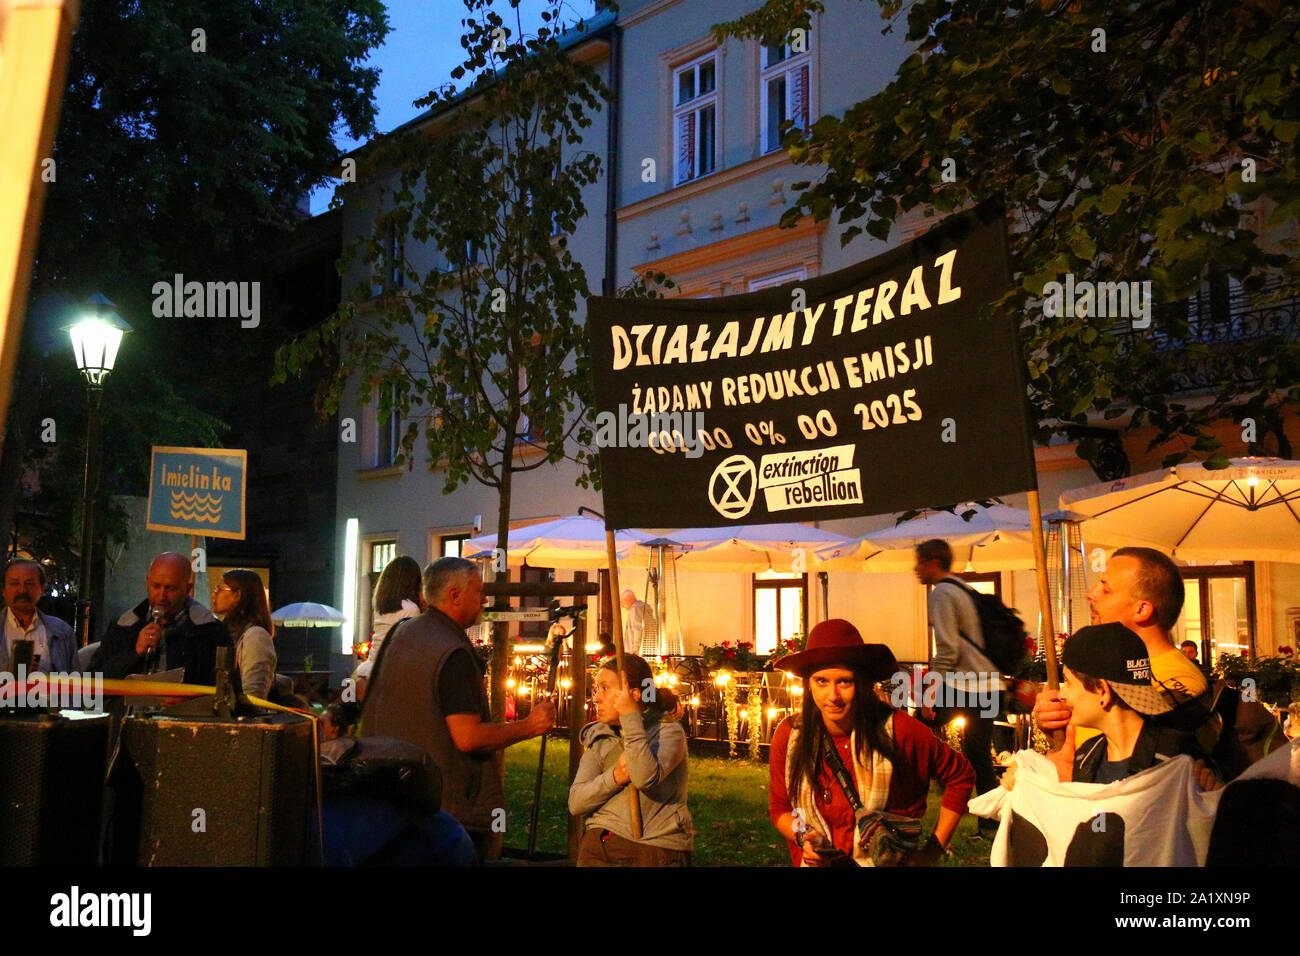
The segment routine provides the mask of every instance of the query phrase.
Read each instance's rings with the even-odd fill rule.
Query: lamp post
[[[103,381],[114,367],[122,336],[131,329],[120,317],[113,303],[97,292],[88,299],[82,317],[68,328],[78,368],[86,379],[88,407],[81,550],[82,564],[77,609],[77,629],[79,646],[88,645],[91,637],[91,587],[95,502],[99,478],[99,451]]]

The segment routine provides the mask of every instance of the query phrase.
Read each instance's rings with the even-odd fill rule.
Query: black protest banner
[[[597,404],[596,439],[601,455],[607,523],[610,528],[713,526],[843,518],[1015,493],[1036,488],[1022,361],[1014,316],[980,308],[1006,290],[1005,223],[996,211],[981,210],[947,218],[940,226],[909,244],[839,272],[764,291],[716,299],[589,299]]]

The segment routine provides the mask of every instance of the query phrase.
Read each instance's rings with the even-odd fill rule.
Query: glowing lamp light
[[[1252,475],[1248,479],[1247,483],[1249,487],[1256,487],[1258,484],[1258,478]]]
[[[507,679],[506,684],[507,688],[513,688],[516,683],[514,679]]]
[[[748,709],[740,709],[740,718],[743,720],[748,718]]]
[[[966,723],[966,719],[963,717],[957,717],[954,721],[954,726],[960,730],[965,728]]]
[[[692,697],[690,702],[692,707],[699,707],[699,697],[697,696]]]
[[[571,685],[571,679],[565,678],[559,682],[561,688],[568,689]]]
[[[85,315],[67,329],[71,340],[78,368],[91,386],[100,387],[108,373],[112,371],[124,333],[130,331],[130,327],[121,319],[113,303],[101,294],[97,293],[89,297]]]
[[[774,707],[770,707],[767,711],[767,717],[769,720],[773,720],[777,717],[778,713],[778,709]]]
[[[348,518],[345,525],[344,555],[343,596],[342,606],[345,616],[341,633],[343,654],[351,653],[354,644],[355,632],[355,619],[354,612],[356,607],[357,591],[359,537],[359,518]]]
[[[791,687],[791,693],[796,696],[801,696],[804,690],[802,686],[797,684]]]

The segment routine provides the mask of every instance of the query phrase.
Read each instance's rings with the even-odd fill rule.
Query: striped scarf
[[[885,809],[892,776],[892,762],[873,750],[869,765],[862,764],[855,733],[850,735],[850,748],[853,761],[854,782],[865,813]],[[817,807],[812,790],[803,777],[798,782],[792,779],[793,756],[798,745],[799,728],[792,728],[787,747],[785,772],[787,791],[791,796],[791,805],[802,813],[809,826],[814,826],[829,840],[832,829]],[[869,851],[858,845],[857,835],[855,827],[853,853],[853,860],[861,866],[874,866]],[[893,714],[885,722],[885,734],[893,741]],[[801,860],[801,866],[808,865]],[[836,781],[833,786],[840,786]]]

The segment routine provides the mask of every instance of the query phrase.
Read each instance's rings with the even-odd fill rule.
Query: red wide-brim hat
[[[896,658],[886,645],[865,643],[856,627],[844,619],[830,619],[817,624],[808,636],[805,650],[782,658],[773,665],[777,668],[805,677],[818,670],[836,666],[855,667],[863,670],[872,682],[887,681],[898,669]]]

